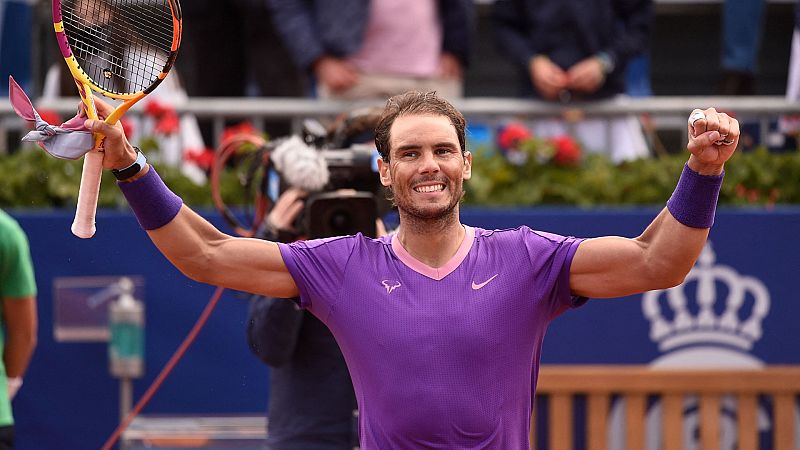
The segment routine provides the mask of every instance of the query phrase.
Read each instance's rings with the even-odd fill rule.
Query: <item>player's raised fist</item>
[[[689,163],[693,170],[703,174],[717,174],[721,172],[724,164],[732,155],[738,145],[740,134],[739,124],[736,119],[723,112],[718,112],[713,107],[705,110],[697,109],[693,110],[688,119],[688,141],[687,148],[692,154]]]

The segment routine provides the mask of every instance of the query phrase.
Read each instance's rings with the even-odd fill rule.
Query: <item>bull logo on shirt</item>
[[[402,285],[399,281],[391,280],[382,280],[382,285],[386,288],[387,294],[391,294],[393,290],[394,290]]]

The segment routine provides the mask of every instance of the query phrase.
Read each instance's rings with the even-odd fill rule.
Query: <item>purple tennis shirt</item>
[[[282,256],[301,293],[301,303],[329,327],[341,348],[350,371],[358,401],[361,448],[365,450],[434,448],[439,449],[528,449],[529,426],[543,338],[549,322],[565,310],[583,302],[570,294],[569,269],[581,239],[534,231],[527,227],[493,231],[465,226],[466,236],[459,250],[446,265],[435,269],[413,259],[393,234],[376,240],[360,235],[280,244]]]

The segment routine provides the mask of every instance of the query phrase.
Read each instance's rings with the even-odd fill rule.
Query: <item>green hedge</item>
[[[466,203],[473,205],[574,205],[585,207],[600,205],[642,205],[663,204],[671,194],[687,154],[672,155],[634,161],[616,165],[601,155],[587,155],[576,166],[561,166],[539,163],[534,157],[521,166],[512,165],[499,152],[480,150],[475,151],[472,180],[467,183]],[[0,207],[69,207],[76,203],[82,161],[68,161],[52,158],[42,151],[28,149],[0,158]],[[800,152],[776,154],[761,149],[736,155],[726,166],[726,179],[722,189],[720,203],[730,205],[800,204]],[[213,206],[209,187],[196,185],[174,168],[156,165],[165,182],[189,204],[196,207]],[[125,205],[110,173],[106,172],[103,178],[99,205],[103,207],[121,207]],[[228,204],[236,204],[242,196],[237,174],[232,172],[222,177],[223,196]]]
[[[81,175],[82,160],[71,161],[54,158],[37,149],[27,149],[0,158],[0,207],[33,207],[38,208],[57,207],[71,207],[76,205]],[[154,164],[167,185],[182,197],[186,203],[195,206],[213,206],[209,186],[199,186],[183,175],[174,167]],[[104,171],[98,205],[102,207],[127,207],[125,201],[116,185],[116,181],[110,171]],[[223,198],[229,201],[240,196],[234,173],[223,176]]]
[[[468,182],[466,203],[477,205],[575,205],[583,207],[602,205],[645,205],[662,204],[669,198],[689,153],[669,155],[614,164],[602,155],[586,155],[575,167],[541,163],[535,158],[529,158],[525,164],[517,166],[510,163],[500,153],[478,149],[474,157],[473,179]],[[720,203],[730,205],[767,205],[800,203],[800,152],[771,153],[764,149],[738,154],[726,165],[726,176],[720,196]]]

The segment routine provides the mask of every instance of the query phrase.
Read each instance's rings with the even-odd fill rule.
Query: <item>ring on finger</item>
[[[689,118],[689,122],[692,127],[694,127],[695,122],[699,120],[704,120],[706,117],[704,113],[704,112],[698,110],[692,113]]]

